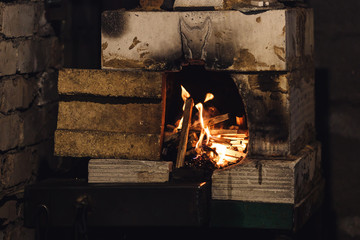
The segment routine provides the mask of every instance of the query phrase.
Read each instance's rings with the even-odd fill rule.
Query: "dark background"
[[[323,152],[323,168],[326,181],[325,203],[322,210],[305,227],[304,234],[297,238],[302,239],[330,239],[360,239],[360,160],[358,156],[358,150],[360,150],[360,43],[360,1],[356,0],[341,1],[337,0],[306,0],[307,5],[314,9],[315,23],[315,56],[316,78],[316,116],[317,138],[322,142]],[[132,9],[138,6],[138,1],[134,0],[62,0],[47,0],[47,16],[64,46],[64,66],[75,68],[100,68],[100,27],[101,11],[120,8]]]

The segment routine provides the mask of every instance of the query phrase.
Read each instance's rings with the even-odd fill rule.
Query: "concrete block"
[[[35,10],[33,4],[5,4],[2,8],[2,19],[0,19],[2,28],[1,29],[1,33],[5,34],[5,36],[9,37],[13,37],[30,36],[34,33],[35,19]]]
[[[243,100],[247,115],[249,130],[249,134],[248,155],[274,156],[283,156],[295,154],[307,144],[315,139],[315,127],[314,107],[315,103],[314,96],[314,75],[308,68],[300,71],[296,71],[284,74],[265,73],[253,74],[233,74],[231,75],[236,85]]]
[[[36,94],[36,89],[35,82],[30,80],[25,79],[21,76],[16,76],[3,79],[0,83],[0,113],[6,113],[12,111],[16,109],[25,109],[29,107],[31,103],[34,99]]]
[[[136,97],[143,98],[162,99],[162,82],[163,74],[161,73],[138,71],[137,72],[131,71],[92,70],[84,69],[64,69],[59,71],[58,88],[59,94],[71,95],[84,94],[105,96],[124,97]]]
[[[0,76],[8,75],[12,75],[16,73],[17,55],[17,51],[16,49],[11,41],[0,41]]]
[[[15,114],[0,116],[0,151],[5,151],[14,148],[18,146],[23,142],[24,138],[24,123],[22,119],[20,118],[19,114]]]
[[[140,133],[161,134],[162,126],[164,122],[163,105],[162,103],[154,103],[142,104],[138,103],[120,104],[105,104],[90,102],[85,102],[74,101],[70,102],[59,102],[59,109],[57,127],[58,129],[87,130],[94,130],[114,132],[133,133]]]
[[[237,164],[224,169],[214,171],[212,178],[212,198],[219,200],[233,200],[257,202],[298,204],[309,194],[316,185],[320,182],[321,176],[321,158],[318,154],[321,152],[319,143],[311,146],[307,146],[293,159],[282,160],[258,159],[247,158],[243,161]]]
[[[137,183],[160,182],[167,182],[169,179],[169,174],[172,169],[172,162],[158,161],[125,160],[121,159],[91,159],[89,163],[88,169],[89,175],[88,179],[89,183],[113,183],[117,182],[128,183]]]
[[[294,9],[282,9],[257,12],[253,14],[245,14],[239,11],[206,11],[172,12],[138,12],[108,11],[103,13],[102,20],[102,69],[136,69],[159,70],[177,70],[181,68],[181,64],[185,64],[193,62],[204,62],[206,70],[257,71],[287,71],[298,68],[308,62],[312,62],[312,52],[313,40],[311,36],[312,22],[312,10],[298,8]]]
[[[17,49],[18,55],[17,66],[17,70],[21,73],[25,73],[34,72],[37,66],[37,61],[35,53],[35,44],[34,40],[24,40],[19,42],[19,45]]]
[[[161,137],[160,134],[149,134],[127,133],[106,132],[96,131],[87,131],[65,130],[56,130],[55,135],[55,155],[60,156],[82,157],[103,158],[139,159],[140,160],[160,160]]]
[[[19,42],[19,45],[17,50],[18,54],[17,63],[17,69],[20,73],[39,72],[44,70],[49,67],[57,67],[61,61],[61,57],[58,40],[54,36],[49,38],[42,38],[34,40],[24,40]]]

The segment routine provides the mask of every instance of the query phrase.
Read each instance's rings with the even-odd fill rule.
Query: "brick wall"
[[[56,89],[57,71],[61,63],[61,54],[60,45],[45,17],[44,1],[26,1],[12,1],[0,2],[0,240],[15,239],[34,239],[34,233],[32,229],[27,229],[22,226],[23,218],[23,197],[24,187],[37,179],[40,165],[48,162],[53,157],[53,136],[56,126],[57,104],[57,93]]]

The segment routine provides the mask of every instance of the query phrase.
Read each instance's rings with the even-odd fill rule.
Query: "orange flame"
[[[184,102],[183,107],[182,106],[183,111],[185,110],[185,106],[186,102],[185,104],[186,101],[190,96],[189,92],[181,85],[181,96]],[[182,129],[183,119],[183,117],[182,117],[179,122],[178,126],[175,129],[175,131],[177,131],[181,129]]]
[[[184,102],[186,101],[186,99],[190,97],[190,95],[186,89],[181,85],[181,96]]]
[[[227,165],[227,164],[235,162],[246,156],[245,150],[247,146],[248,141],[245,134],[236,134],[235,133],[236,137],[220,135],[212,136],[210,131],[210,127],[205,125],[204,116],[204,107],[202,103],[197,103],[195,106],[199,113],[199,120],[201,128],[200,135],[195,147],[195,151],[200,155],[207,150],[203,150],[202,146],[204,143],[204,139],[206,136],[206,141],[205,145],[213,149],[214,152],[207,153],[215,163],[218,167],[222,167]],[[184,102],[183,109],[184,110],[186,99],[190,97],[190,95],[182,85],[181,88],[181,96]],[[214,99],[214,95],[208,92],[205,97],[204,103]],[[241,118],[237,117],[236,120],[239,125],[243,124],[243,117]],[[183,118],[182,117],[176,130],[180,130],[182,127]]]
[[[204,103],[213,99],[214,99],[214,95],[211,93],[207,93],[205,97]]]

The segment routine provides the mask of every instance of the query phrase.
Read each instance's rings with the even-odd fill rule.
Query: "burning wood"
[[[223,122],[229,119],[229,114],[224,114],[222,115],[216,116],[203,121],[204,126],[209,126],[209,127]],[[196,130],[200,130],[201,128],[201,122],[202,121],[198,122],[193,125],[192,124],[192,129]]]
[[[177,142],[176,168],[180,168],[184,166],[185,162],[185,157],[192,160],[187,160],[186,166],[192,166],[196,167],[209,165],[204,163],[207,162],[218,168],[235,163],[243,159],[246,155],[248,140],[248,135],[247,131],[238,129],[243,129],[244,121],[244,117],[237,117],[236,120],[237,125],[230,126],[230,129],[211,129],[217,124],[225,122],[230,118],[228,113],[205,119],[206,112],[202,103],[195,104],[195,106],[198,111],[198,120],[191,125],[192,115],[192,111],[194,104],[188,92],[182,86],[182,97],[184,101],[183,110],[183,116],[178,122],[177,126],[173,127],[169,124],[168,129],[174,129],[171,134],[166,135],[165,141]],[[215,96],[209,93],[205,97],[205,101],[211,101]],[[181,128],[181,134],[177,133]],[[188,163],[189,161],[193,161],[193,163]],[[190,129],[191,130],[190,137],[189,134]]]
[[[183,117],[183,122],[181,131],[180,140],[177,157],[176,164],[176,168],[181,168],[184,164],[185,157],[188,139],[190,125],[191,123],[192,112],[193,104],[193,100],[190,98],[185,101],[185,105]]]
[[[234,129],[235,130],[229,129],[211,129],[210,131],[211,135],[215,135],[230,134],[237,134],[238,132],[238,130]]]

